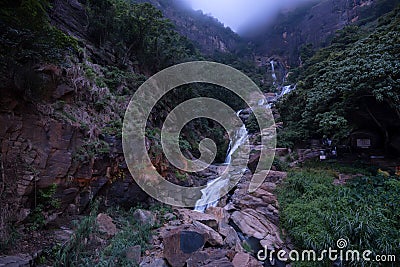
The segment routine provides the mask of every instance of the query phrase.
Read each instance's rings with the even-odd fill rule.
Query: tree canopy
[[[366,36],[362,30],[354,26],[350,26],[338,32],[330,46],[317,52],[314,56],[307,60],[304,65],[299,71],[297,90],[283,99],[278,105],[281,114],[281,118],[286,127],[285,132],[280,135],[280,141],[290,146],[296,142],[327,135],[339,140],[346,138],[352,130],[363,127],[363,121],[364,117],[387,135],[388,129],[394,125],[379,112],[383,110],[395,119],[400,120],[400,17],[398,9],[377,21],[377,27]]]

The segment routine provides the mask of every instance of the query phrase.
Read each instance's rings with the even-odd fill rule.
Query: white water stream
[[[208,182],[207,187],[201,190],[203,196],[196,202],[195,211],[203,212],[209,207],[214,207],[218,204],[218,200],[221,196],[221,190],[229,184],[229,175],[227,176],[221,176],[215,179]],[[236,131],[234,137],[230,141],[229,147],[228,148],[228,152],[224,164],[227,165],[231,164],[232,156],[235,152],[241,145],[245,143],[248,138],[248,133],[244,123],[241,128]],[[239,117],[241,110],[236,113]]]

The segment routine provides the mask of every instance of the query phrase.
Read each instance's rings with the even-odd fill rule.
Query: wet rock
[[[102,213],[101,213],[97,216],[96,220],[100,232],[103,233],[107,234],[108,237],[110,237],[114,236],[117,232],[117,228],[115,224],[113,222],[112,218],[106,214]]]
[[[137,223],[144,225],[149,225],[154,226],[156,219],[155,215],[151,212],[146,210],[138,209],[133,213],[133,217]]]
[[[170,265],[174,267],[180,267],[184,266],[187,260],[195,253],[202,250],[206,242],[212,246],[223,246],[223,241],[221,236],[211,228],[196,221],[192,224],[187,224],[172,228],[166,228],[162,234],[163,239],[164,255]]]
[[[192,253],[200,249],[204,245],[205,241],[203,236],[199,233],[191,231],[182,231],[180,234],[180,250],[184,253]]]
[[[199,222],[196,221],[192,224],[200,231],[206,233],[208,243],[213,246],[222,246],[223,244],[223,240],[220,234],[211,228]]]
[[[257,167],[261,153],[261,151],[257,150],[259,151],[255,150],[257,151],[252,151],[249,157],[249,159],[247,165],[251,172],[254,173]]]

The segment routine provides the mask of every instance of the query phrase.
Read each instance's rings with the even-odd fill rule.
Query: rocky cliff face
[[[255,45],[256,55],[280,56],[285,58],[289,66],[296,66],[301,64],[300,49],[303,45],[310,44],[315,49],[328,45],[335,32],[341,29],[347,25],[361,25],[372,21],[381,15],[390,11],[399,3],[399,1],[353,0],[326,0],[324,1],[314,1],[306,4],[293,10],[283,10],[274,23],[250,39]]]
[[[78,214],[83,211],[91,200],[99,195],[103,196],[107,205],[117,204],[129,207],[148,202],[148,197],[135,183],[126,166],[123,155],[120,132],[121,122],[132,92],[146,77],[134,71],[136,67],[134,63],[128,63],[129,82],[123,79],[116,80],[116,86],[112,89],[101,81],[108,75],[121,75],[121,70],[111,67],[117,65],[113,48],[105,45],[100,49],[90,42],[87,32],[88,24],[84,2],[75,0],[67,1],[55,0],[50,13],[51,24],[68,35],[77,39],[79,49],[74,53],[65,53],[63,63],[28,62],[21,65],[16,64],[8,69],[2,69],[0,92],[0,195],[1,204],[0,215],[0,237],[4,238],[3,231],[10,222],[23,222],[37,206],[37,199],[41,191],[54,184],[58,185],[55,197],[61,200],[60,210]],[[235,42],[222,41],[218,34],[219,29],[206,32],[200,29],[196,31],[196,21],[188,18],[179,21],[180,27],[200,40],[204,38],[203,46],[211,53],[216,50],[227,51]],[[162,155],[158,155],[153,162],[157,169],[172,182],[183,183],[174,175],[175,171]],[[150,128],[158,124],[159,116],[155,114],[149,121]],[[190,186],[199,182],[186,176],[185,186]],[[171,7],[165,11],[166,15],[174,11]],[[149,145],[157,146],[149,140]],[[232,34],[232,40],[238,37]],[[211,19],[200,14],[202,18]],[[189,24],[193,26],[186,28]]]
[[[174,24],[178,32],[194,42],[195,45],[199,48],[201,52],[207,55],[211,55],[216,52],[235,52],[241,46],[244,44],[243,40],[229,28],[225,28],[223,24],[216,19],[206,15],[199,11],[194,11],[183,2],[185,1],[157,0],[139,0],[139,2],[149,2],[158,8],[163,11],[164,16],[170,19]]]

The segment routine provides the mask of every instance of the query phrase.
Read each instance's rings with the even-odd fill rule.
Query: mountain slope
[[[308,45],[315,49],[327,46],[337,30],[351,24],[360,26],[375,20],[380,16],[392,10],[400,1],[396,0],[326,0],[322,1],[312,1],[301,6],[293,10],[285,10],[281,12],[275,22],[250,39],[255,44],[255,52],[257,55],[280,56],[287,60],[289,66],[293,67],[301,64],[302,60],[299,56],[302,46]]]
[[[163,12],[164,16],[171,20],[174,24],[178,32],[194,42],[201,52],[207,55],[211,55],[215,52],[234,52],[246,45],[241,38],[229,28],[227,28],[215,18],[208,16],[199,11],[192,10],[184,1],[170,0],[135,0],[138,2],[148,2],[152,4]]]

